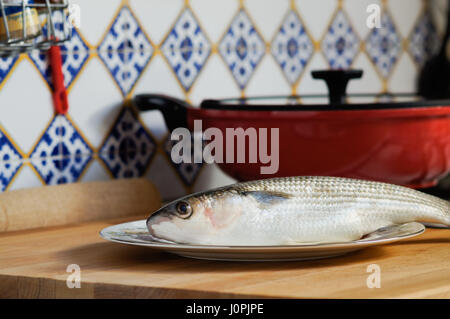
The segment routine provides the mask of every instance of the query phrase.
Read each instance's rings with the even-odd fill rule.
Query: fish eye
[[[189,218],[192,213],[192,207],[187,203],[182,201],[182,202],[177,203],[176,208],[177,214],[182,218]]]

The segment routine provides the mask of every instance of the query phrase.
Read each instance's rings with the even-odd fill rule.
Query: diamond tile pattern
[[[0,191],[4,191],[11,181],[15,175],[22,164],[21,159],[22,157],[19,153],[15,147],[2,131],[0,131]]]
[[[172,141],[169,136],[164,143],[164,150],[168,157],[172,165],[175,169],[177,173],[186,185],[192,185],[195,181],[204,163],[194,163],[193,156],[193,150],[191,156],[191,163],[184,163],[186,162],[176,163],[171,160],[172,156],[171,154],[173,146],[178,142]],[[193,146],[193,140],[192,143]]]
[[[70,86],[75,78],[76,78],[85,64],[89,56],[89,48],[83,40],[77,30],[73,28],[70,30],[63,30],[63,23],[55,23],[56,30],[55,31],[57,35],[63,32],[72,32],[71,40],[63,45],[61,46],[62,68],[66,88]],[[40,51],[36,50],[29,54],[31,59],[47,82],[52,88],[51,68],[49,65],[48,56],[46,51]],[[48,31],[48,26],[46,23],[42,30],[42,34],[38,39],[45,37],[47,37]],[[55,12],[54,17],[57,22],[61,20],[59,12]]]
[[[0,85],[7,76],[11,70],[17,60],[17,58],[19,57],[15,56],[8,57],[0,57]]]
[[[265,44],[262,38],[256,30],[247,14],[244,10],[240,10],[239,12],[233,20],[227,32],[221,41],[219,47],[219,51],[232,73],[237,83],[242,90],[246,86],[252,75],[256,67],[259,63],[265,53]]]
[[[426,11],[420,18],[416,25],[415,25],[411,34],[409,38],[409,51],[418,65],[422,66],[425,61],[432,56],[438,52],[440,43],[438,35],[430,13],[429,11]]]
[[[359,40],[350,23],[343,11],[338,11],[325,36],[322,42],[322,50],[331,68],[338,69],[344,69],[350,67],[356,55],[359,51]]]
[[[128,107],[124,107],[120,113],[111,131],[100,149],[100,157],[115,178],[125,178],[142,176],[145,172],[156,149],[156,145],[155,141],[139,121],[132,109]]]
[[[401,52],[401,39],[389,13],[385,12],[381,18],[381,28],[374,28],[366,40],[366,49],[369,56],[377,68],[381,75],[385,78],[389,77],[393,68],[396,63]]]
[[[84,123],[72,112],[65,116],[57,114],[43,132],[30,133],[29,145],[34,145],[30,154],[25,154],[14,146],[18,143],[9,137],[18,135],[14,130],[7,135],[1,127],[26,128],[39,121],[23,112],[12,112],[0,119],[0,191],[27,184],[26,178],[39,177],[45,185],[95,179],[97,175],[112,178],[147,176],[166,160],[169,172],[174,172],[181,178],[175,190],[201,189],[203,164],[175,163],[171,161],[171,152],[174,142],[162,135],[158,137],[159,145],[152,135],[153,125],[164,126],[161,118],[147,112],[143,123],[134,109],[128,106],[128,100],[133,97],[136,84],[140,81],[136,91],[171,95],[191,102],[213,97],[228,97],[226,92],[246,97],[257,91],[273,94],[292,92],[312,93],[317,89],[308,81],[300,81],[315,62],[320,60],[320,67],[349,68],[362,59],[368,63],[359,64],[374,84],[373,89],[392,88],[400,91],[402,78],[414,76],[426,60],[435,53],[440,43],[436,30],[439,21],[427,11],[434,9],[432,2],[412,8],[408,1],[398,2],[393,11],[392,0],[383,3],[382,28],[364,31],[364,39],[359,38],[354,26],[362,27],[364,19],[349,12],[354,9],[335,1],[290,1],[291,7],[287,10],[287,3],[271,4],[272,10],[256,1],[234,1],[234,6],[224,2],[218,6],[200,1],[179,1],[175,7],[158,1],[135,0],[111,2],[110,23],[97,28],[95,39],[99,39],[101,30],[104,35],[98,43],[84,41],[85,36],[90,39],[90,28],[63,30],[65,16],[60,12],[53,12],[58,34],[72,31],[72,40],[62,45],[63,73],[70,100],[75,94],[86,97],[86,108],[96,101],[89,97],[96,93],[101,101],[106,91],[96,89],[107,81],[118,94],[119,99],[111,110],[93,106]],[[37,68],[29,71],[40,75],[52,87],[46,52],[34,51],[28,54],[0,57],[0,106],[7,108],[12,102],[1,89],[19,84],[8,79],[22,59],[31,60]],[[93,69],[93,76],[79,76],[90,59],[97,61],[102,72]],[[94,125],[104,125],[93,146],[85,137]],[[46,106],[49,112],[50,95],[46,92],[29,107],[40,108]],[[102,6],[92,5],[92,12],[82,17],[81,22],[103,14]],[[110,120],[91,122],[91,117],[109,116]],[[151,161],[157,151],[163,154],[156,165]],[[163,12],[171,6],[170,15],[159,16],[154,12]],[[152,9],[153,14],[152,23],[143,20]],[[172,85],[166,84],[164,72],[170,75]],[[406,21],[405,16],[418,17],[416,21]],[[24,174],[21,165],[26,165],[29,174]],[[47,35],[47,26],[43,25],[43,38]],[[173,198],[171,193],[161,195],[166,199]],[[403,4],[406,15],[399,18]],[[16,121],[17,125],[8,125],[4,122]],[[266,52],[271,56],[262,61]],[[96,24],[94,20],[82,26]],[[263,20],[267,11],[267,25]],[[400,58],[406,49],[407,56]],[[281,78],[280,68],[286,80]],[[161,55],[154,60],[152,55]],[[260,31],[264,32],[265,42]]]
[[[190,9],[186,8],[176,22],[173,28],[165,40],[162,46],[163,53],[176,75],[185,90],[189,90],[203,67],[211,51],[210,45],[205,35]]]
[[[305,66],[310,59],[314,51],[314,47],[312,42],[295,11],[290,11],[277,34],[272,43],[272,54],[281,67],[289,83],[293,84],[297,81]]]
[[[98,54],[112,75],[124,95],[127,95],[133,87],[151,58],[153,53],[153,48],[149,40],[142,30],[138,22],[128,7],[124,6],[120,11],[111,27],[102,42],[98,48]]]
[[[67,117],[58,114],[52,121],[30,155],[31,161],[45,183],[50,185],[77,181],[88,163],[91,159],[92,151],[89,146]]]

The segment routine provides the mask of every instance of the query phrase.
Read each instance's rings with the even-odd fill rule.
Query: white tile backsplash
[[[252,19],[266,42],[270,42],[277,31],[282,21],[289,9],[290,5],[290,0],[281,0],[277,1],[269,0],[245,0],[245,6],[248,10]]]
[[[283,74],[281,69],[271,55],[265,55],[262,60],[256,69],[250,82],[245,91],[247,96],[281,95],[290,95],[291,91],[290,85]],[[270,73],[270,77],[266,76]]]
[[[370,31],[367,27],[367,23],[368,15],[367,9],[369,5],[377,5],[381,8],[381,0],[343,0],[343,7],[347,13],[356,32],[361,39],[365,39]]]
[[[416,81],[418,74],[418,69],[412,60],[409,54],[403,53],[399,60],[399,61],[389,81],[388,85],[389,91],[400,92],[412,93],[416,91]]]
[[[97,57],[93,57],[86,66],[86,68],[70,91],[69,96],[69,114],[91,144],[96,148],[100,147],[106,135],[110,129],[118,114],[122,103],[122,97],[120,92],[105,67]]]
[[[80,30],[85,38],[91,46],[97,46],[103,37],[108,26],[111,22],[120,6],[122,0],[74,0],[70,3],[77,4],[80,8]]]
[[[193,11],[196,12],[200,24],[204,29],[210,39],[214,43],[218,43],[220,39],[223,35],[237,11],[239,6],[239,0],[229,0],[225,1],[221,0],[192,0],[189,2]]]
[[[196,84],[193,88],[190,95],[190,100],[194,106],[199,106],[202,101],[206,98],[217,99],[231,97],[235,97],[240,95],[240,91],[238,86],[234,80],[230,70],[226,66],[224,61],[217,55],[213,55],[206,64],[205,68],[199,77]]]
[[[298,11],[301,17],[308,27],[309,30],[313,37],[319,42],[324,35],[330,23],[330,19],[337,9],[338,7],[338,1],[334,0],[296,0],[295,3]]]
[[[37,138],[47,126],[52,118],[53,114],[53,108],[51,96],[47,83],[43,81],[40,75],[32,64],[28,59],[23,58],[18,61],[13,72],[8,80],[0,91],[0,118],[1,124],[7,132],[24,153],[28,153],[32,151]]]
[[[41,181],[37,175],[35,170],[28,164],[26,164],[22,165],[22,166],[17,173],[8,190],[14,190],[34,187],[38,187],[43,185]]]
[[[305,69],[299,83],[297,87],[297,94],[327,94],[328,90],[326,85],[324,81],[315,79],[312,78],[311,71],[315,70],[326,69],[329,67],[322,53],[317,51],[312,57]]]
[[[184,0],[130,0],[129,2],[130,6],[149,36],[155,44],[160,44],[172,27],[176,17],[180,14],[184,4]]]
[[[84,182],[95,181],[106,181],[111,179],[112,178],[105,167],[98,158],[93,158],[89,164],[88,165],[83,175],[82,175],[80,180]]]
[[[390,0],[387,5],[390,12],[400,33],[403,37],[407,37],[411,31],[414,24],[416,23],[423,6],[423,0]]]
[[[353,68],[363,70],[363,75],[361,79],[356,79],[349,81],[347,89],[347,93],[378,93],[383,90],[382,83],[379,76],[376,71],[374,66],[366,54],[360,53],[356,58],[353,65]]]
[[[146,175],[149,180],[152,181],[159,191],[163,195],[166,200],[175,198],[180,197],[184,195],[188,192],[180,179],[177,175],[174,168],[170,165],[168,165],[167,160],[168,160],[166,155],[157,153],[154,158],[151,166]]]
[[[226,174],[215,164],[211,164],[209,165],[205,165],[198,177],[197,182],[191,191],[196,192],[205,191],[212,188],[217,187],[226,186],[237,181]]]
[[[81,9],[81,26],[73,40],[64,47],[63,66],[69,97],[69,114],[55,117],[58,131],[43,134],[54,118],[51,96],[51,79],[47,62],[39,52],[8,59],[0,58],[0,138],[0,154],[6,154],[9,146],[16,149],[15,166],[8,165],[8,160],[0,157],[1,191],[61,182],[104,180],[114,178],[143,176],[154,182],[166,200],[194,192],[234,182],[215,165],[176,165],[171,163],[167,129],[162,116],[156,111],[135,114],[130,101],[138,93],[157,93],[176,97],[197,106],[205,99],[262,95],[327,94],[326,82],[311,78],[311,70],[344,67],[364,69],[363,79],[351,81],[348,88],[350,93],[413,92],[421,64],[433,53],[436,47],[419,40],[432,37],[434,27],[442,35],[445,25],[446,0],[163,0],[73,0]],[[391,18],[393,27],[374,31],[366,26],[368,4],[379,4]],[[427,22],[416,28],[428,7],[432,14],[431,27]],[[44,153],[29,156],[39,141]],[[386,54],[380,46],[386,38],[390,44]],[[411,39],[415,39],[414,56],[410,53]],[[313,101],[327,104],[328,97]],[[314,103],[309,99],[302,99],[302,103]],[[116,18],[119,12],[123,13],[118,23]],[[188,17],[180,22],[179,17]]]

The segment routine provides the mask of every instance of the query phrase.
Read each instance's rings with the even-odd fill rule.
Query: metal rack
[[[69,18],[69,5],[68,0],[0,0],[0,55],[12,55],[36,49],[46,50],[53,45],[60,45],[71,39],[72,27]]]

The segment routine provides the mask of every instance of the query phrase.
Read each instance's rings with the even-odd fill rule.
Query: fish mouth
[[[169,214],[165,212],[156,212],[149,217],[146,222],[147,228],[150,234],[151,238],[155,241],[165,243],[175,243],[160,236],[156,235],[156,231],[154,227],[155,226],[159,225],[162,223],[167,222],[171,222],[172,218],[173,217]]]

